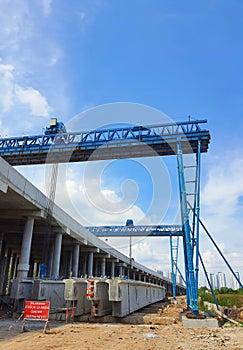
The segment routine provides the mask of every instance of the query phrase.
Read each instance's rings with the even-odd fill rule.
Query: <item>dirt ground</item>
[[[91,323],[77,323],[65,324],[57,327],[58,322],[50,322],[51,330],[45,335],[40,329],[44,324],[36,326],[39,330],[33,332],[33,326],[30,332],[20,334],[21,323],[10,320],[5,320],[5,327],[1,320],[0,337],[0,350],[32,350],[69,349],[76,350],[80,349],[91,350],[95,349],[104,350],[114,349],[119,350],[159,350],[163,349],[170,350],[175,349],[179,350],[188,349],[215,350],[219,349],[236,350],[243,350],[243,327],[233,327],[226,324],[222,327],[215,329],[200,329],[184,328],[179,319],[179,314],[182,309],[181,305],[170,304],[164,309],[158,308],[155,314],[156,307],[149,310],[146,314],[140,313],[136,313],[139,317],[143,316],[144,324]],[[136,315],[128,317],[127,322],[130,322],[136,319]]]

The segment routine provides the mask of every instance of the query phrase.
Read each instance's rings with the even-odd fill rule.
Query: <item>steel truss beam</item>
[[[51,163],[68,162],[74,162],[92,160],[117,159],[141,157],[149,157],[171,155],[175,155],[177,151],[177,140],[180,136],[182,149],[184,153],[193,153],[197,152],[197,140],[201,139],[201,152],[207,152],[210,136],[209,131],[201,129],[200,125],[207,122],[204,120],[196,120],[194,121],[189,121],[158,125],[123,127],[80,132],[74,132],[52,135],[40,135],[4,138],[0,138],[0,155],[12,165],[21,165]]]
[[[137,225],[135,226],[98,226],[86,227],[89,231],[99,237],[128,237],[132,236],[136,237],[143,236],[183,236],[183,231],[182,226],[178,225]]]

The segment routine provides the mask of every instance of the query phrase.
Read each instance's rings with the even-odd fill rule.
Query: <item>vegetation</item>
[[[215,293],[218,304],[222,306],[230,307],[230,308],[235,306],[239,308],[243,307],[243,288],[241,288],[237,290],[233,290],[230,288],[224,287],[219,290],[215,290],[214,293]],[[204,301],[207,301],[214,304],[214,300],[212,295],[210,291],[205,287],[201,287],[199,290],[199,296],[200,298],[199,307],[203,309],[203,305]]]

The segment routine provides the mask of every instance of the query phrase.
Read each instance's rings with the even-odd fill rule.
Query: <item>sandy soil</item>
[[[50,322],[51,329],[46,335],[40,330],[36,332],[30,332],[16,335],[19,331],[20,324],[14,326],[13,321],[7,321],[5,332],[2,326],[0,330],[0,339],[5,338],[0,344],[0,350],[29,350],[70,349],[74,350],[79,349],[91,350],[95,349],[104,350],[114,349],[119,350],[151,350],[164,349],[168,350],[175,349],[199,349],[203,350],[207,349],[214,350],[220,349],[235,350],[243,350],[243,327],[221,327],[217,329],[196,329],[184,328],[179,320],[180,305],[169,305],[163,312],[159,311],[157,315],[148,315],[150,324],[137,325],[125,324],[72,323],[63,325],[57,328],[52,328],[57,325]],[[7,336],[12,338],[6,340]]]

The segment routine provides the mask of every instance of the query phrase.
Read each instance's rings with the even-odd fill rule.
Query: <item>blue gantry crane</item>
[[[37,135],[16,137],[0,138],[0,155],[12,165],[19,165],[73,162],[128,158],[176,155],[178,142],[180,143],[183,154],[198,153],[198,139],[201,143],[200,152],[207,152],[210,139],[209,131],[201,128],[202,124],[206,123],[206,120],[190,120],[186,122],[171,123],[158,125],[140,126],[117,127],[106,129],[99,129],[90,131],[74,132],[63,132],[62,124],[59,124],[60,128],[57,128],[57,133],[51,132],[51,126],[46,128],[45,134]]]
[[[183,240],[185,275],[188,308],[194,315],[198,315],[198,286],[199,252],[200,192],[200,179],[201,153],[207,152],[210,139],[210,132],[202,127],[206,120],[192,120],[158,125],[117,127],[79,132],[66,132],[65,125],[54,118],[43,135],[2,138],[0,140],[0,156],[13,165],[19,165],[74,162],[143,157],[149,157],[175,155],[177,159],[180,199],[181,215],[182,224],[180,228],[165,226],[158,226],[154,228],[139,228],[144,231],[149,230],[149,235],[167,235],[171,237],[171,252],[173,277],[177,268],[178,245],[173,243],[173,236],[181,235]],[[184,154],[191,154],[195,157],[193,165],[184,164]],[[187,169],[193,169],[193,179],[188,179]],[[193,187],[193,192],[187,190],[190,183]],[[128,225],[125,230],[132,229]],[[121,234],[126,233],[121,230]]]

